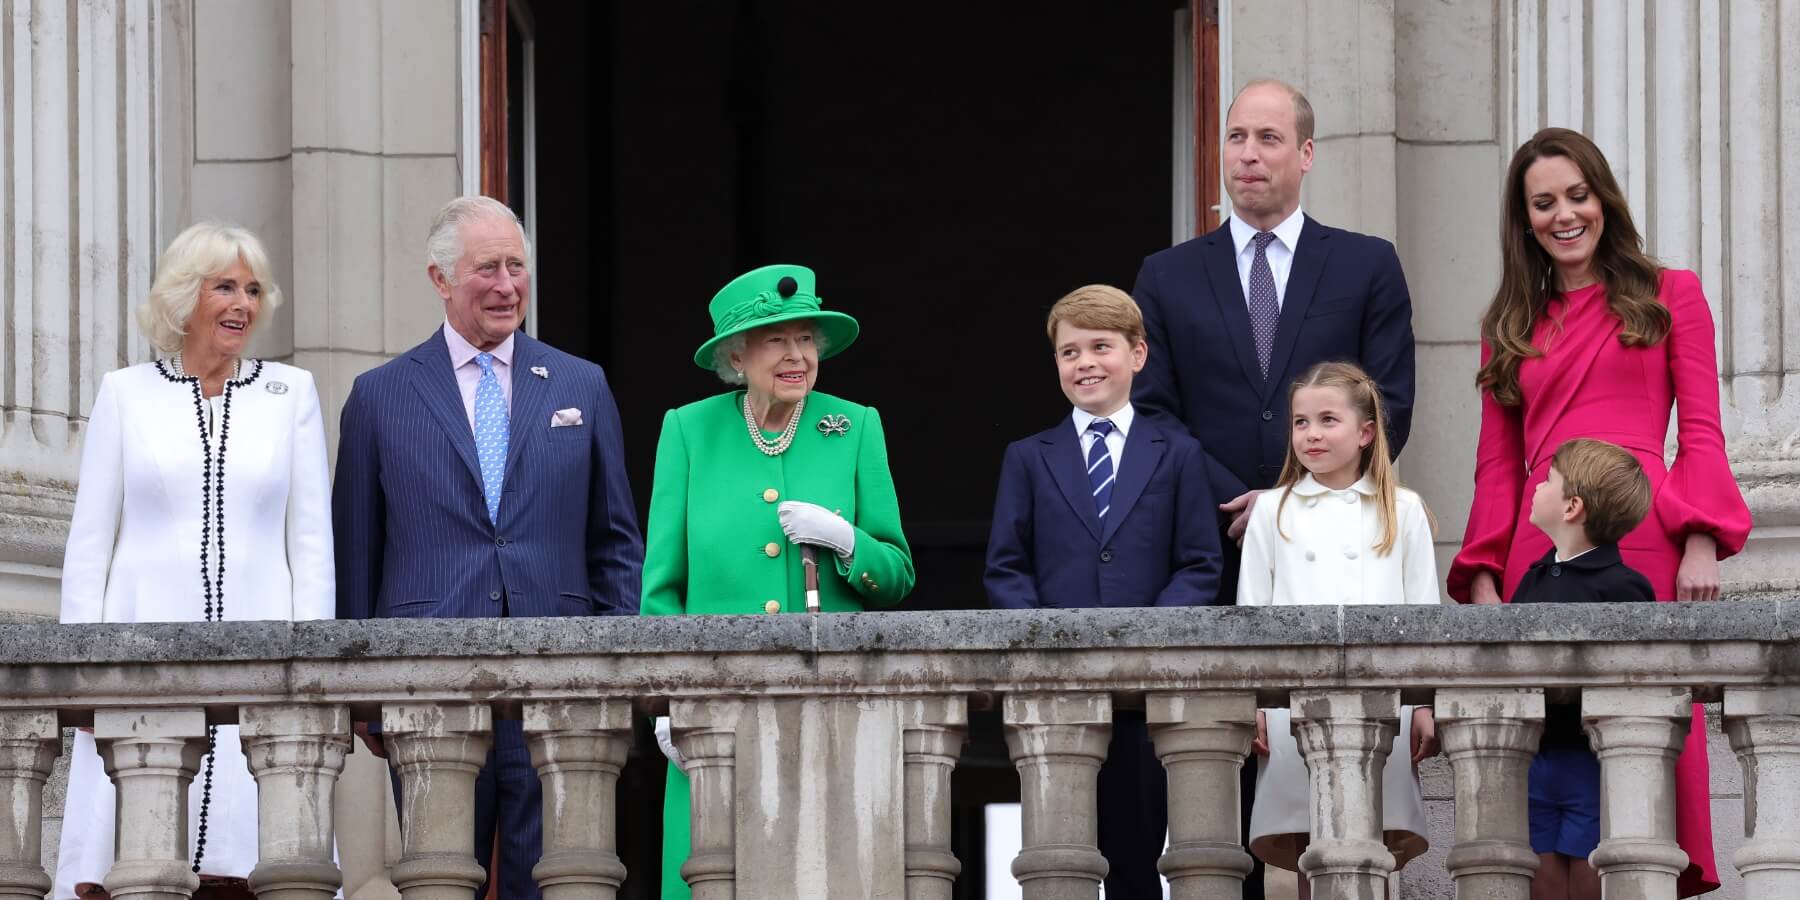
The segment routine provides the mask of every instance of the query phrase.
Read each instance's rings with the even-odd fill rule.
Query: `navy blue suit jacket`
[[[1098,520],[1078,433],[1069,417],[1038,435],[1012,443],[1005,453],[992,524],[984,581],[991,606],[998,608],[1061,608],[1213,605],[1218,602],[1221,560],[1219,538],[1203,450],[1195,438],[1136,415],[1128,434],[1106,521]]]
[[[1250,489],[1268,489],[1277,481],[1290,438],[1288,391],[1293,382],[1315,363],[1337,360],[1354,362],[1366,370],[1382,388],[1389,418],[1390,451],[1398,455],[1408,436],[1413,405],[1415,361],[1410,298],[1397,254],[1389,241],[1326,226],[1307,216],[1301,232],[1282,303],[1267,378],[1260,372],[1228,222],[1210,233],[1147,257],[1132,292],[1143,312],[1151,354],[1134,384],[1134,403],[1143,412],[1176,418],[1199,438],[1209,457],[1213,491],[1222,503]]]
[[[643,548],[623,459],[621,428],[615,401],[601,368],[519,333],[515,334],[508,450],[497,526],[487,516],[473,435],[441,329],[412,350],[358,377],[343,410],[333,496],[339,618],[456,618],[635,614],[640,591]],[[583,425],[550,428],[554,410],[579,408]]]

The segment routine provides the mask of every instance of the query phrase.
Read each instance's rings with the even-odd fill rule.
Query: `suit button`
[[[1341,494],[1341,499],[1346,503],[1356,503],[1358,500],[1357,492],[1348,490]]]
[[[1305,559],[1310,562],[1316,560],[1316,555],[1314,551],[1310,550],[1305,552]]]
[[[1318,499],[1315,495],[1310,497],[1306,497],[1304,501],[1304,505],[1309,508],[1315,507],[1317,505]]]
[[[1562,570],[1559,565],[1553,565],[1550,569],[1550,575],[1554,577],[1560,577]]]
[[[1274,415],[1272,411],[1268,410],[1264,410],[1261,415],[1263,421],[1272,421]]]
[[[495,601],[499,601],[502,596],[501,592],[497,591],[490,592],[490,599]]]
[[[507,544],[506,539],[502,538],[497,538],[495,543],[497,547],[504,548]]]
[[[1112,561],[1113,555],[1110,550],[1103,550],[1100,554],[1100,561],[1103,563],[1109,563]]]
[[[1343,549],[1344,556],[1348,559],[1355,560],[1358,556],[1358,551],[1350,546],[1345,546]]]
[[[774,503],[779,497],[779,493],[776,489],[771,487],[766,489],[762,494],[762,499],[767,503]]]
[[[764,609],[765,613],[772,614],[780,612],[781,606],[779,601],[771,599],[764,604]]]
[[[763,549],[765,554],[771,558],[777,558],[780,554],[780,544],[773,542],[769,542]]]

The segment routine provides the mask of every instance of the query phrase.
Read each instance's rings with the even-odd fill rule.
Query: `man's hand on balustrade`
[[[370,734],[368,722],[353,722],[353,731],[362,741],[371,754],[377,758],[385,759],[387,755],[383,739],[379,734]]]
[[[1267,757],[1270,752],[1266,719],[1264,712],[1258,709],[1256,719],[1256,735],[1253,741],[1252,749],[1258,756]]]
[[[1720,595],[1720,569],[1717,557],[1716,539],[1712,535],[1695,533],[1688,536],[1683,556],[1678,568],[1675,600],[1715,601]]]
[[[1420,706],[1413,709],[1411,735],[1411,762],[1416,765],[1424,760],[1438,755],[1439,743],[1435,730],[1435,719],[1431,707]]]
[[[1264,491],[1260,490],[1251,490],[1219,506],[1221,510],[1233,514],[1228,530],[1228,536],[1241,545],[1251,511],[1257,499]]]
[[[1502,601],[1494,574],[1484,571],[1474,575],[1471,584],[1470,596],[1472,604],[1481,605],[1499,605]]]

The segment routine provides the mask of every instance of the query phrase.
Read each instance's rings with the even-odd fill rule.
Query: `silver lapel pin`
[[[538,377],[546,380],[549,376],[547,368],[543,366],[533,366],[529,370]]]

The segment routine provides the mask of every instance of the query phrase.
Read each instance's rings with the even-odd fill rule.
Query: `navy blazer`
[[[1112,497],[1112,507],[1103,524],[1097,517],[1080,440],[1070,417],[1036,436],[1012,443],[1005,453],[995,506],[984,581],[991,606],[998,608],[1060,608],[1212,605],[1218,603],[1221,560],[1219,537],[1201,444],[1186,433],[1167,430],[1140,413],[1131,424]]]
[[[624,464],[620,421],[613,396],[601,367],[548,346],[521,332],[515,333],[508,452],[497,526],[487,516],[473,435],[441,328],[415,348],[357,378],[342,413],[333,502],[338,618],[456,618],[635,614],[640,590],[643,546]],[[551,428],[554,410],[579,408],[584,424]]]
[[[1306,216],[1283,299],[1266,379],[1259,368],[1229,225],[1145,258],[1132,291],[1144,314],[1150,355],[1134,384],[1134,402],[1141,411],[1177,419],[1199,438],[1209,458],[1214,495],[1224,502],[1250,489],[1270,489],[1278,478],[1290,438],[1288,390],[1315,363],[1340,360],[1358,363],[1381,385],[1388,412],[1391,452],[1397,456],[1407,439],[1413,406],[1415,361],[1410,298],[1396,251],[1387,240],[1329,227]]]

